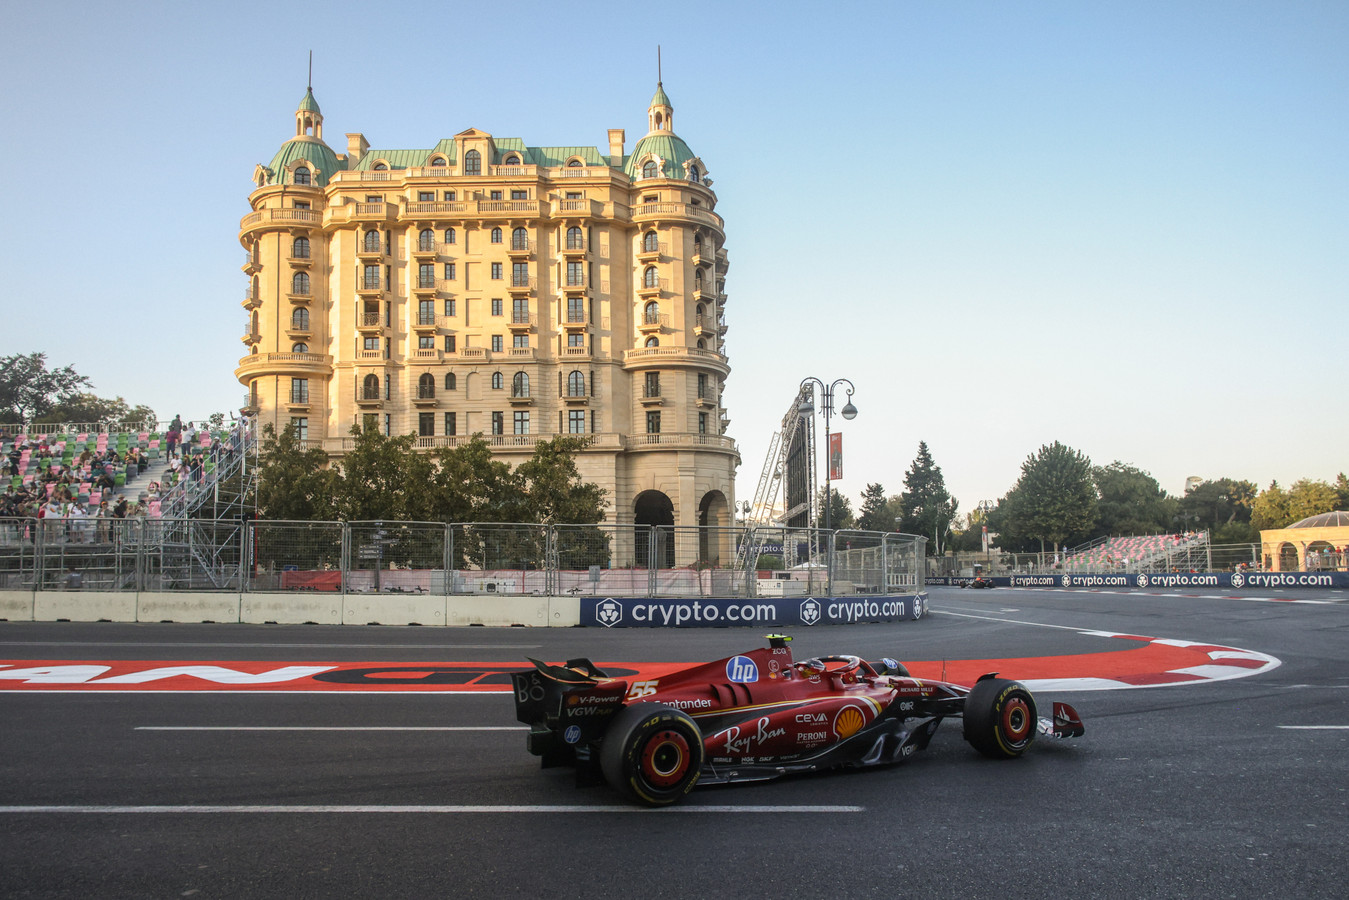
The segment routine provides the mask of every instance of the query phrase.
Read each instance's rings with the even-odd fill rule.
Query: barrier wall
[[[1059,588],[1217,588],[1250,591],[1267,590],[1277,588],[1299,588],[1340,589],[1349,588],[1349,572],[1219,572],[1211,573],[1040,574],[1036,575],[984,576],[997,587]],[[928,585],[962,586],[975,580],[968,577],[930,576],[925,580]]]
[[[555,596],[444,596],[405,594],[204,593],[61,591],[17,592],[0,592],[0,619],[14,621],[239,623],[256,624],[345,624],[567,627],[586,625],[598,627],[778,627],[920,620],[927,611],[927,593],[887,596],[668,599]]]

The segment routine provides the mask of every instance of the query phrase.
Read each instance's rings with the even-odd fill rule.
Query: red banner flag
[[[829,476],[831,480],[838,480],[842,478],[842,433],[830,433],[828,442],[829,464]]]

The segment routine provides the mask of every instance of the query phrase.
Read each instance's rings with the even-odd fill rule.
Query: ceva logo
[[[622,606],[612,598],[607,598],[596,605],[596,616],[599,622],[606,627],[611,627],[622,620]]]
[[[800,619],[803,624],[809,626],[816,624],[820,621],[822,614],[821,606],[815,599],[811,598],[801,604],[800,611]]]
[[[753,660],[744,656],[736,656],[729,660],[726,667],[726,672],[728,680],[735,683],[755,683],[758,679],[758,672],[757,667]]]

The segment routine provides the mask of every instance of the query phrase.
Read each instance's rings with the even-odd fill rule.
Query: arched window
[[[302,342],[295,342],[292,347],[292,353],[308,353],[308,347],[306,343]]]
[[[370,230],[364,233],[363,244],[363,249],[367,252],[375,252],[380,250],[380,236],[378,231],[374,230]]]
[[[697,342],[697,348],[701,350],[706,349],[706,343],[704,339],[699,339]]]
[[[643,286],[649,288],[654,288],[659,287],[659,280],[658,271],[655,266],[649,266],[644,270],[643,281]]]
[[[491,388],[499,390],[503,388],[503,377],[501,372],[493,372],[491,379]]]
[[[702,234],[695,234],[693,246],[695,254],[700,254],[702,250]]]
[[[504,164],[512,166],[519,165],[520,163],[520,158],[517,156],[512,154],[505,159]]]
[[[583,373],[577,369],[568,374],[567,385],[567,395],[570,397],[582,397],[586,396],[585,385],[585,377]]]
[[[501,227],[495,227],[491,231],[490,238],[491,243],[496,244],[502,243],[503,233]]]
[[[434,157],[430,163],[431,167],[438,168],[446,166],[446,160],[442,157]]]
[[[566,246],[568,250],[580,250],[584,249],[583,233],[580,227],[573,226],[568,228],[566,235]]]
[[[512,396],[519,398],[530,397],[529,375],[524,372],[519,372],[514,375],[512,385]]]
[[[644,306],[643,313],[643,323],[648,325],[659,324],[659,304],[655,301],[650,301]]]
[[[297,294],[306,295],[310,293],[310,283],[309,274],[302,272],[298,272],[293,276],[292,283],[292,293]]]
[[[481,175],[481,154],[475,149],[470,149],[465,153],[464,162],[464,175]]]
[[[301,166],[295,169],[294,174],[294,184],[299,185],[310,185],[311,181],[311,175],[310,171],[307,167]]]
[[[659,347],[659,340],[656,336],[651,336],[646,339],[644,346],[648,348],[652,348]]]
[[[310,256],[310,243],[308,238],[304,236],[295,237],[292,244],[292,257],[299,259],[308,259]]]
[[[703,286],[703,273],[701,269],[695,269],[695,290],[701,290]]]
[[[309,330],[310,322],[309,311],[303,307],[294,309],[292,316],[291,326],[293,330],[305,331]]]
[[[444,242],[447,244],[456,244],[456,228],[450,227],[444,231]]]
[[[705,314],[705,306],[701,303],[696,306],[696,312],[697,320],[700,324]]]
[[[659,242],[657,234],[654,230],[646,233],[643,239],[643,252],[654,252],[659,250]]]
[[[375,400],[379,399],[379,379],[377,375],[373,374],[369,374],[363,378],[362,391],[362,399],[369,400]]]
[[[457,381],[455,373],[451,372],[445,375],[444,386],[446,391],[453,391],[457,389]]]
[[[578,158],[571,158],[567,163],[567,168],[579,168],[583,166],[582,160]]]
[[[518,227],[513,230],[511,246],[513,250],[527,250],[529,245],[527,230],[522,227]]]
[[[434,398],[436,389],[434,376],[428,372],[420,376],[418,382],[418,399],[430,399]]]
[[[658,172],[657,166],[654,160],[647,160],[642,167],[642,178],[653,178],[657,176]]]
[[[418,249],[424,251],[435,249],[435,242],[434,231],[428,228],[421,231],[418,237]]]
[[[381,162],[374,164],[373,169],[375,171],[388,171],[388,167],[386,163]]]

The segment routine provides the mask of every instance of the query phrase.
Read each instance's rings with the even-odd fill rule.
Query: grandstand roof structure
[[[1349,511],[1333,511],[1305,518],[1288,526],[1287,529],[1336,527],[1349,527]]]

